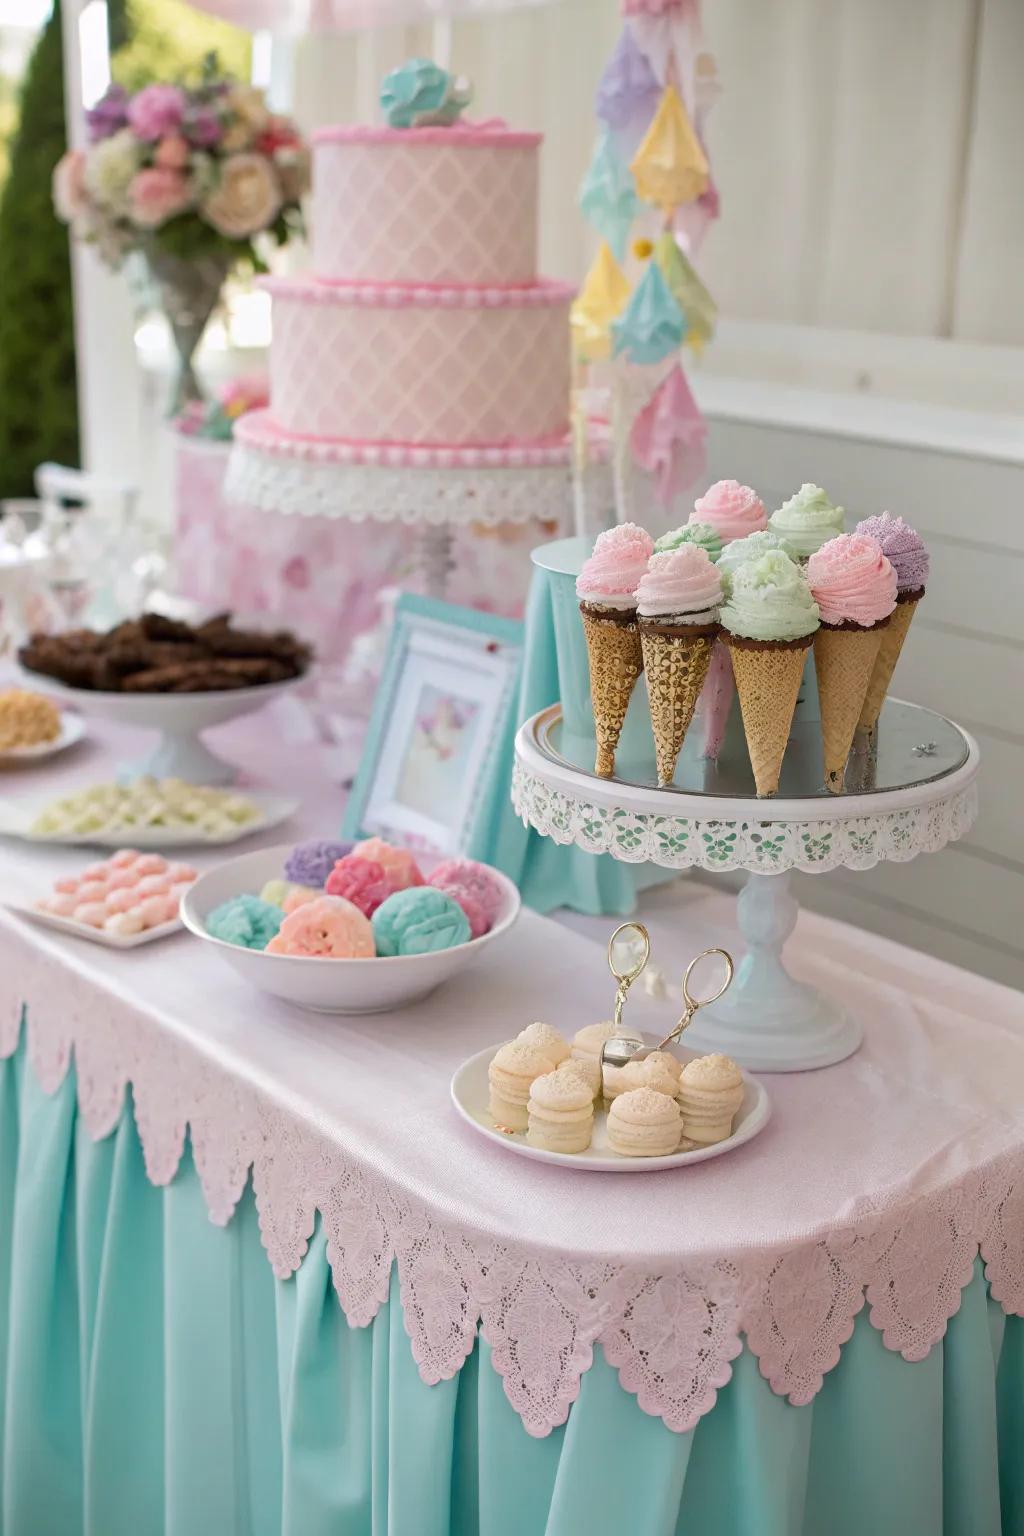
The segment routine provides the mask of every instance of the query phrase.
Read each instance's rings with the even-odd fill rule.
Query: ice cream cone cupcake
[[[731,1133],[733,1120],[743,1101],[744,1093],[742,1074],[734,1061],[722,1054],[713,1054],[691,1060],[683,1069],[676,1098],[682,1112],[682,1134],[688,1140],[701,1145],[710,1145],[726,1139]]]
[[[883,631],[878,654],[859,717],[858,728],[868,734],[869,743],[874,737],[880,712],[918,604],[924,595],[929,573],[929,555],[920,537],[901,517],[893,518],[887,511],[878,516],[864,520],[857,525],[855,532],[875,539],[896,572],[897,589],[896,602],[889,624]]]
[[[768,526],[786,545],[794,558],[804,562],[824,544],[844,531],[844,508],[833,505],[822,488],[811,483],[806,483],[768,519]]]
[[[877,542],[868,536],[854,534],[837,536],[808,559],[806,576],[820,613],[821,625],[814,638],[815,660],[819,697],[826,787],[835,794],[843,791],[846,763],[876,661],[883,634],[896,603],[896,573]]]
[[[704,495],[695,501],[691,522],[709,523],[725,546],[767,526],[767,514],[763,502],[753,489],[734,480],[721,480],[712,485]]]
[[[599,534],[592,554],[583,567],[576,585],[587,646],[596,739],[595,773],[608,779],[614,774],[615,754],[632,692],[643,668],[642,647],[637,623],[636,588],[654,547],[649,534],[630,522]]]
[[[819,624],[819,611],[801,569],[781,550],[773,550],[737,568],[731,579],[729,596],[721,610],[722,637],[727,647],[739,697],[747,745],[758,797],[770,797],[776,792],[807,653]]]
[[[683,543],[673,550],[653,554],[637,588],[638,618],[649,695],[659,786],[671,784],[680,750],[708,671],[713,645],[719,632],[718,611],[722,598],[721,581],[708,554],[699,545]]]

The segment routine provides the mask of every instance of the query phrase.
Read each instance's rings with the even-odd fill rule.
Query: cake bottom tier
[[[412,445],[503,445],[560,437],[567,429],[570,391],[568,311],[574,292],[568,285],[542,283],[519,289],[404,289],[273,279],[265,282],[274,299],[270,365],[273,418],[282,429],[309,438],[341,439],[354,444],[389,442]]]

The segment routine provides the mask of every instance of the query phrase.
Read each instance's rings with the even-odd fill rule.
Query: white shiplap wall
[[[897,694],[935,709],[962,723],[978,740],[983,755],[980,815],[968,838],[943,851],[903,865],[881,864],[872,871],[801,877],[799,896],[805,905],[882,933],[1018,987],[1024,987],[1024,458],[978,456],[951,418],[950,448],[932,428],[928,442],[879,442],[876,424],[859,436],[857,397],[835,397],[835,426],[823,420],[793,426],[792,399],[773,421],[770,389],[753,411],[748,398],[735,412],[717,381],[704,403],[711,417],[709,479],[730,475],[755,486],[773,508],[804,480],[818,481],[849,512],[848,521],[885,509],[902,514],[921,532],[932,554],[927,599],[918,612],[892,686]]]

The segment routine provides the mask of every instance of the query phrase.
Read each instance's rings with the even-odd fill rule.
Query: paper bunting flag
[[[647,267],[622,314],[612,324],[615,357],[624,356],[633,364],[648,365],[660,362],[680,346],[686,327],[685,319],[658,266],[652,261]]]
[[[655,116],[631,164],[637,191],[641,198],[660,207],[667,216],[680,205],[696,201],[709,185],[709,164],[677,91],[670,84],[664,91]]]
[[[661,94],[661,87],[648,61],[638,48],[629,27],[624,27],[598,84],[595,99],[596,116],[610,128],[627,139],[632,136],[637,143],[653,117]]]
[[[675,236],[669,231],[664,231],[659,237],[654,248],[654,258],[669,290],[684,315],[686,322],[685,343],[697,356],[713,336],[717,315],[717,306],[692,265],[681,250]]]
[[[634,421],[630,439],[631,451],[635,462],[653,475],[657,498],[663,506],[670,506],[686,488],[704,474],[706,426],[678,362],[671,370]]]
[[[685,251],[694,256],[698,254],[711,223],[719,217],[720,203],[717,187],[712,179],[707,189],[696,202],[677,208],[672,217],[672,225]]]
[[[629,285],[607,242],[603,241],[571,310],[571,326],[575,356],[582,361],[596,361],[609,357],[611,342],[611,324],[621,312],[629,297]]]
[[[584,216],[608,243],[619,262],[625,257],[629,229],[640,208],[631,171],[616,149],[610,133],[603,133],[594,146],[594,152],[580,188],[580,205]]]

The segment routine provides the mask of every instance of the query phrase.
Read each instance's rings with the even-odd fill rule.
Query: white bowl
[[[285,844],[233,858],[198,878],[182,899],[181,917],[189,931],[213,947],[227,963],[256,988],[299,1006],[320,1013],[361,1014],[387,1011],[419,1000],[477,959],[487,947],[510,930],[520,911],[520,896],[514,883],[499,871],[487,866],[504,891],[504,905],[492,929],[481,937],[442,951],[420,955],[365,959],[344,959],[293,957],[248,950],[213,937],[206,930],[205,917],[222,902],[243,893],[257,894],[268,880],[283,878],[284,862],[293,845]],[[442,860],[425,856],[418,861],[426,875]]]
[[[180,694],[162,693],[107,692],[73,687],[43,674],[34,673],[21,668],[21,683],[77,708],[82,714],[108,719],[122,724],[161,732],[161,740],[146,759],[132,766],[130,775],[180,779],[205,786],[232,783],[237,769],[217,757],[198,739],[201,731],[258,710],[286,691],[302,682],[306,674],[279,682],[244,688]]]

